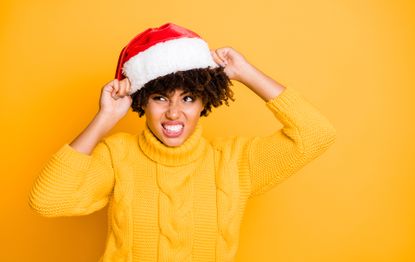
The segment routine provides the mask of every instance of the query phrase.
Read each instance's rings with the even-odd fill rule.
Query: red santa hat
[[[148,82],[159,77],[175,72],[199,68],[215,68],[220,66],[213,60],[207,43],[199,35],[192,31],[172,23],[167,23],[157,28],[149,28],[136,36],[122,49],[118,61],[115,78],[121,80],[127,76],[131,83],[130,95],[140,89]]]

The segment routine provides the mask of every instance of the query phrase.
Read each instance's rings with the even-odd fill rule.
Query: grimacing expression
[[[149,96],[147,104],[141,108],[145,111],[146,123],[154,135],[164,144],[170,147],[174,147],[182,145],[193,132],[199,120],[201,112],[203,111],[204,107],[202,100],[196,97],[189,92],[185,93],[182,89],[177,88],[169,96],[156,93],[152,94]]]

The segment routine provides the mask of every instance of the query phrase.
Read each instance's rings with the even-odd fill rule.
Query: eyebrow
[[[180,95],[187,94],[193,94],[189,91],[182,91],[180,94]],[[159,92],[161,93],[157,92],[153,93],[155,94],[159,94],[165,96],[167,96],[167,94],[163,92]]]
[[[191,92],[189,91],[183,91],[183,93],[182,91],[180,95],[187,94],[187,93],[191,94]]]

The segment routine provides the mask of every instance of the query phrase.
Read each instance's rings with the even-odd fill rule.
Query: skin
[[[187,139],[194,131],[199,120],[201,111],[203,111],[204,107],[201,99],[195,97],[188,93],[183,93],[182,89],[175,89],[174,93],[167,97],[160,94],[153,94],[149,97],[148,102],[143,109],[145,111],[146,123],[154,135],[164,144],[170,147],[181,146]],[[165,121],[180,121],[184,123],[183,133],[177,137],[169,137],[164,134],[162,123]]]
[[[185,142],[189,136],[193,133],[199,119],[200,113],[203,109],[203,105],[200,99],[192,99],[186,94],[180,95],[181,91],[177,88],[172,96],[168,97],[164,97],[158,94],[150,97],[147,105],[143,108],[146,116],[146,122],[153,134],[164,144],[171,147],[179,146]],[[283,89],[280,87],[269,87],[270,83],[274,85],[275,83],[272,79],[268,78],[247,62],[245,58],[235,50],[228,47],[216,50],[211,50],[211,54],[215,62],[226,68],[223,70],[231,80],[236,80],[251,86],[253,91],[263,99],[267,101],[277,95]],[[185,125],[183,134],[176,138],[171,138],[164,135],[161,123],[167,120],[174,120],[183,121]]]
[[[172,96],[161,100],[149,100],[151,104],[147,105],[145,112],[147,119],[148,126],[159,139],[168,146],[180,146],[193,132],[200,115],[202,108],[198,102],[188,104],[188,98],[184,99],[180,93],[175,92]],[[90,123],[70,144],[75,149],[80,152],[87,154],[91,154],[96,145],[117,123],[120,120],[126,115],[132,103],[132,99],[128,92],[131,90],[129,78],[125,78],[122,80],[114,79],[109,82],[102,88],[99,111]],[[249,88],[256,94],[266,102],[276,97],[284,91],[285,87],[280,84],[265,74],[246,60],[241,54],[231,47],[224,47],[214,50],[210,50],[214,61],[224,67],[224,71],[230,79],[238,81]],[[165,139],[160,134],[160,130],[161,121],[170,120],[170,118],[177,118],[188,124],[186,131],[179,140]]]

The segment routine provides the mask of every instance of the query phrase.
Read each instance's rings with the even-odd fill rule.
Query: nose
[[[177,119],[179,117],[180,113],[180,107],[176,102],[172,101],[169,105],[167,110],[166,113],[166,117],[170,119]]]

